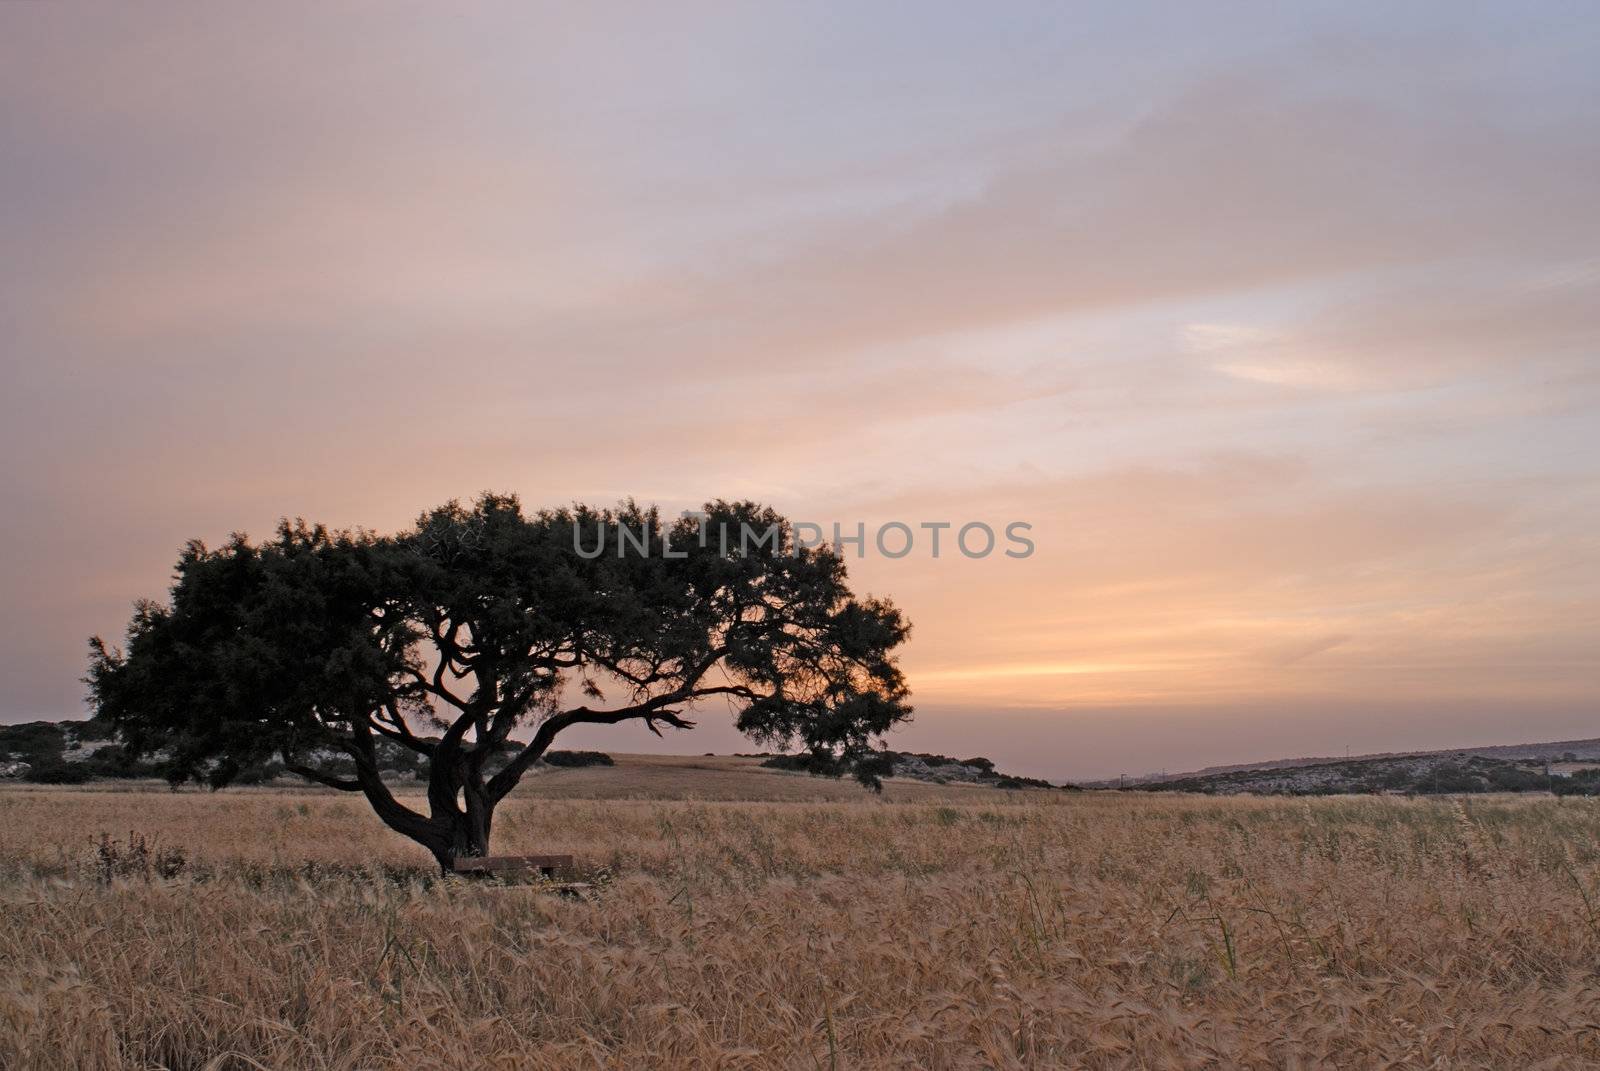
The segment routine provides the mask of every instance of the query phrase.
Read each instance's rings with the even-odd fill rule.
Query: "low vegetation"
[[[885,750],[875,753],[874,760],[882,776],[904,778],[940,784],[959,783],[981,784],[1006,789],[1036,788],[1049,789],[1057,786],[1043,779],[998,773],[993,761],[984,757],[959,759],[937,754]],[[815,756],[805,753],[764,756],[763,766],[775,769],[824,774],[836,772],[825,762],[819,766]],[[1075,791],[1077,786],[1063,786]]]
[[[530,887],[440,878],[430,857],[340,794],[243,788],[217,793],[13,786],[0,791],[0,1066],[36,1068],[671,1068],[1576,1067],[1600,1062],[1600,800],[1540,797],[1298,799],[1026,791],[890,782],[881,798],[840,783],[759,768],[759,760],[696,758],[547,771],[502,809],[497,831],[505,851],[574,853],[599,880],[586,900],[557,899]],[[708,786],[740,800],[568,799],[576,786],[613,786]]]
[[[136,757],[120,744],[108,727],[94,719],[53,722],[41,721],[0,727],[0,777],[38,784],[77,785],[99,780],[133,780],[159,778],[176,784],[188,779],[186,772],[174,769],[166,755]],[[428,768],[415,752],[389,740],[374,741],[375,767],[385,780],[407,779],[426,780]],[[269,760],[246,765],[230,772],[230,785],[262,785],[290,776],[281,762]],[[611,766],[613,760],[603,752],[550,750],[535,765],[558,767]],[[348,773],[354,768],[349,759],[332,753],[321,759],[334,772]],[[498,748],[495,762],[501,766],[513,758],[520,745],[510,740]]]
[[[1600,791],[1600,763],[1578,763],[1572,755],[1542,757],[1512,758],[1450,753],[1432,753],[1316,763],[1282,767],[1253,767],[1162,779],[1123,786],[1142,791],[1165,791],[1221,795],[1248,794],[1320,795],[1386,793],[1415,794],[1512,793],[1550,793],[1558,795],[1593,795]]]

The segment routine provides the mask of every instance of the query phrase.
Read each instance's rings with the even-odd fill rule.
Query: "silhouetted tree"
[[[574,725],[642,722],[652,730],[691,727],[685,712],[709,699],[728,703],[739,729],[762,743],[803,747],[812,770],[852,774],[876,788],[875,739],[912,712],[893,653],[910,629],[892,603],[850,594],[842,560],[827,548],[795,547],[783,517],[751,503],[710,503],[702,516],[663,524],[658,512],[629,503],[615,510],[561,509],[525,516],[515,497],[485,494],[469,509],[454,502],[423,515],[412,530],[390,538],[287,521],[259,546],[238,534],[217,550],[192,541],[180,556],[168,603],[140,602],[121,650],[92,639],[88,685],[97,714],[117,729],[131,756],[168,755],[173,777],[225,785],[242,770],[271,760],[316,783],[363,794],[385,824],[425,846],[442,866],[488,850],[495,809],[562,731]],[[415,809],[395,796],[379,774],[383,740],[415,751],[427,764],[427,810]]]

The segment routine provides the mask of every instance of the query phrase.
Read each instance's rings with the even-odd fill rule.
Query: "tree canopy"
[[[120,649],[93,638],[88,682],[93,705],[135,755],[167,755],[174,777],[225,785],[246,766],[274,759],[310,781],[364,795],[385,823],[428,848],[442,865],[487,851],[495,809],[562,731],[575,725],[641,722],[653,730],[691,727],[687,713],[710,700],[727,703],[740,730],[762,744],[801,751],[815,773],[853,774],[876,788],[880,735],[911,715],[906,684],[893,656],[910,627],[890,601],[852,595],[843,562],[830,548],[796,545],[784,517],[751,502],[709,502],[702,514],[664,522],[658,511],[629,502],[613,510],[577,506],[526,515],[515,496],[485,494],[469,507],[453,502],[422,515],[412,529],[390,537],[287,521],[260,544],[238,534],[216,549],[191,541],[178,560],[169,600],[139,602]],[[380,776],[379,749],[396,745],[415,752],[427,763],[427,808],[419,811],[397,798]]]

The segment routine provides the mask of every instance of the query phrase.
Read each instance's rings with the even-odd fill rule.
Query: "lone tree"
[[[454,502],[423,515],[412,530],[390,537],[284,521],[273,539],[256,544],[239,534],[215,550],[191,541],[180,556],[168,603],[139,602],[121,650],[93,638],[88,682],[93,705],[134,754],[169,756],[173,781],[202,780],[221,788],[248,767],[275,759],[312,782],[364,795],[383,822],[427,848],[447,871],[456,858],[487,853],[496,808],[563,730],[575,725],[642,722],[653,731],[693,726],[684,715],[698,704],[720,699],[730,707],[739,729],[762,744],[801,748],[815,773],[853,774],[873,788],[884,766],[874,740],[911,713],[906,685],[893,656],[910,627],[891,602],[851,595],[841,557],[827,547],[798,546],[782,516],[752,503],[710,502],[701,514],[664,524],[658,512],[628,503],[612,511],[578,507],[525,515],[516,497],[486,494],[468,508]],[[426,814],[397,799],[380,775],[381,754],[398,746],[417,754],[428,778]]]

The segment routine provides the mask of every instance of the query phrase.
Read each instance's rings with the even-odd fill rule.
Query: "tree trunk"
[[[462,791],[467,806],[454,816],[451,823],[451,863],[457,858],[484,856],[488,854],[492,821],[492,812],[483,799],[481,788],[476,791],[469,785]]]
[[[379,818],[391,829],[418,843],[432,854],[444,874],[453,873],[455,860],[488,854],[494,807],[504,793],[492,793],[482,774],[483,755],[463,752],[458,739],[434,752],[428,779],[429,814],[424,815],[401,803],[384,783],[374,755],[370,734],[357,734],[346,750],[356,765],[354,779],[341,778],[296,764],[292,752],[283,753],[286,766],[311,781],[346,791],[363,793]]]
[[[447,822],[436,837],[430,838],[425,844],[438,862],[443,873],[448,875],[454,872],[454,864],[457,859],[481,856],[488,854],[488,836],[486,827],[475,826],[465,814],[459,814]]]
[[[488,853],[494,808],[486,795],[480,773],[461,757],[454,762],[440,762],[437,757],[430,773],[429,796],[433,835],[424,841],[445,874],[453,873],[455,859],[482,856]]]

